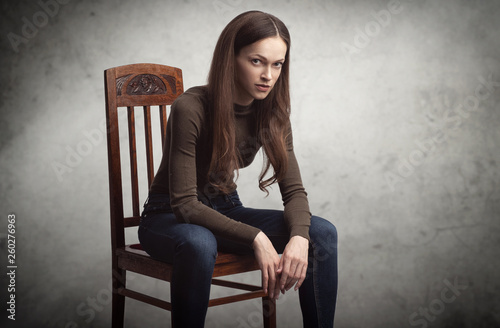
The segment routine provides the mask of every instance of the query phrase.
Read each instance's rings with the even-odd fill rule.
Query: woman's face
[[[243,105],[250,105],[254,99],[264,99],[270,92],[279,78],[287,50],[287,44],[278,36],[263,39],[242,48],[236,57],[235,70],[236,71],[235,82],[236,87],[234,97],[235,104]]]

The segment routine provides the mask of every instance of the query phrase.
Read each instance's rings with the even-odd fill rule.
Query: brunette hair
[[[287,45],[285,60],[282,66],[280,75],[273,88],[266,98],[262,100],[255,99],[253,105],[257,112],[258,135],[259,141],[264,150],[264,165],[259,178],[259,188],[267,192],[267,187],[274,183],[283,179],[287,169],[288,163],[286,142],[290,109],[289,81],[290,43],[290,36],[288,30],[283,22],[273,15],[257,11],[250,11],[241,14],[234,18],[222,31],[215,48],[208,79],[209,116],[212,128],[212,156],[207,180],[225,194],[234,189],[233,172],[238,171],[240,160],[235,144],[234,104],[233,97],[235,86],[235,59],[241,49],[246,46],[265,38],[279,36]],[[272,165],[274,173],[270,178],[263,180]]]

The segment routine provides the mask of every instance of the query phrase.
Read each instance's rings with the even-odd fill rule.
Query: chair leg
[[[124,324],[124,315],[125,297],[114,292],[113,291],[112,298],[112,328],[123,328]]]
[[[126,277],[126,270],[113,270],[112,283],[113,292],[112,293],[112,328],[123,328],[124,324],[125,297],[125,296],[118,294],[117,290],[122,287],[125,287]]]
[[[262,298],[263,313],[264,327],[265,328],[276,328],[276,306],[275,301],[271,299],[267,296],[266,296]]]

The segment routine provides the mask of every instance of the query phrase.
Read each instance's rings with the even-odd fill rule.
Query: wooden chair
[[[167,310],[171,311],[171,303],[127,288],[126,281],[126,272],[130,271],[143,275],[170,282],[172,274],[172,265],[151,258],[138,244],[128,246],[125,242],[125,228],[138,226],[140,219],[139,185],[134,107],[141,107],[144,114],[145,146],[148,190],[154,176],[153,148],[151,114],[152,107],[158,107],[162,144],[165,138],[167,118],[167,108],[183,91],[182,71],[177,68],[153,64],[133,64],[108,69],[104,71],[105,84],[109,181],[112,257],[112,327],[123,327],[124,317],[125,297],[129,297]],[[260,269],[253,255],[243,256],[219,252],[214,269],[212,284],[247,291],[239,294],[210,300],[209,307],[256,298],[262,298],[264,327],[276,327],[275,302],[267,297],[261,286],[257,286],[222,280],[214,278]],[[122,168],[120,156],[119,123],[118,114],[120,110],[126,111],[128,120],[128,147],[124,147],[130,155],[130,163],[131,191],[126,195],[122,187]],[[124,199],[131,199],[131,206],[132,216],[125,216]],[[146,191],[144,197],[148,196]]]

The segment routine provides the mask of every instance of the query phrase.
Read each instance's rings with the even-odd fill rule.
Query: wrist
[[[309,240],[308,239],[300,235],[295,235],[291,237],[289,241],[293,241],[292,240],[299,242],[305,243],[307,242],[308,244]]]
[[[252,243],[252,248],[255,250],[258,246],[262,237],[263,233],[262,231],[259,231],[257,235],[255,237]]]
[[[294,236],[300,236],[308,240],[310,240],[309,233],[309,226],[295,226],[291,228],[290,233],[290,239]]]
[[[308,248],[309,246],[309,240],[302,236],[296,235],[297,236],[292,236],[289,241],[289,244],[297,246],[301,248]]]

